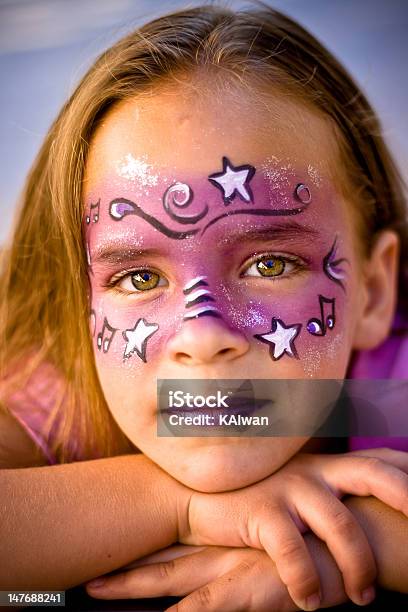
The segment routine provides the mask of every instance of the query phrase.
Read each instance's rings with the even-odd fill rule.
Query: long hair
[[[69,442],[75,435],[83,447],[85,456],[92,458],[97,449],[101,456],[110,456],[131,446],[111,417],[97,377],[88,322],[88,279],[82,232],[83,204],[81,200],[83,174],[92,135],[99,121],[114,104],[181,75],[193,76],[195,72],[205,70],[244,85],[249,74],[254,87],[287,92],[298,102],[311,106],[332,124],[336,132],[344,172],[342,187],[354,204],[362,234],[362,241],[368,252],[377,232],[384,228],[395,228],[401,239],[400,288],[407,287],[407,231],[403,183],[381,135],[381,127],[365,96],[333,55],[299,24],[260,1],[253,8],[240,12],[213,4],[175,12],[154,20],[127,35],[102,54],[85,75],[53,123],[27,178],[12,235],[2,254],[0,312],[0,368],[9,388],[21,388],[42,363],[53,364],[64,382],[48,418],[45,435],[53,430],[52,449],[60,462],[75,460]]]

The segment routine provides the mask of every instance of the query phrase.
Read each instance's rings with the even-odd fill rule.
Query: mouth
[[[159,398],[159,404],[160,408],[158,412],[162,415],[195,416],[205,416],[217,418],[221,416],[250,416],[263,408],[267,405],[271,406],[275,402],[270,398],[256,398],[253,385],[250,380],[244,380],[236,390],[231,390],[230,384],[224,384],[228,381],[219,380],[201,381],[183,381],[184,385],[192,395],[197,395],[197,388],[203,393],[203,389],[207,395],[213,394],[213,396],[220,391],[225,399],[225,405],[215,407],[203,406],[196,406],[193,401],[189,406],[184,405],[176,407],[174,406],[169,406],[169,402],[163,401],[169,397],[169,392],[176,382],[180,388],[180,381],[163,381],[164,383],[160,389]]]

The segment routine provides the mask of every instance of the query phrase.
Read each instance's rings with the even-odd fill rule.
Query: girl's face
[[[333,180],[336,157],[333,133],[321,118],[283,99],[271,99],[268,110],[247,93],[230,91],[217,99],[185,95],[177,88],[117,104],[98,128],[91,143],[84,185],[84,233],[88,258],[91,295],[90,326],[98,375],[110,410],[122,430],[139,449],[176,478],[194,488],[209,491],[241,487],[265,477],[286,462],[306,441],[307,437],[157,437],[156,379],[277,379],[344,378],[349,359],[358,315],[358,283],[361,270],[350,202],[344,202]],[[314,408],[303,399],[305,412]]]

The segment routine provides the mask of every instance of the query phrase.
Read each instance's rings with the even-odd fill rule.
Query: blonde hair
[[[2,256],[0,318],[2,337],[0,348],[0,368],[10,388],[22,387],[40,363],[53,363],[65,382],[46,423],[45,437],[56,427],[50,446],[60,462],[75,460],[69,441],[75,436],[82,442],[85,457],[108,456],[133,448],[111,417],[97,377],[88,322],[89,315],[87,268],[82,235],[83,204],[81,200],[82,181],[90,140],[97,124],[112,105],[180,73],[191,74],[198,69],[223,70],[224,75],[241,82],[249,68],[254,82],[293,93],[295,100],[310,104],[333,123],[339,136],[348,188],[354,199],[366,234],[361,238],[368,248],[381,228],[394,228],[401,237],[401,280],[406,283],[407,235],[402,180],[382,139],[380,125],[367,100],[341,65],[319,42],[298,24],[259,1],[255,9],[235,12],[222,6],[210,5],[176,12],[152,21],[123,38],[100,56],[84,77],[52,125],[27,179],[13,235]]]

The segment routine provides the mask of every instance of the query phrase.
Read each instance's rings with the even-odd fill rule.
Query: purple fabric
[[[354,355],[351,362],[347,378],[360,379],[408,379],[408,322],[400,313],[396,318],[390,335],[383,344],[371,351],[361,351]],[[385,447],[408,451],[408,437],[387,437],[383,438],[373,437],[369,438],[363,437],[350,437],[349,442],[349,450],[357,450],[367,448],[374,448]],[[406,410],[406,406],[402,406],[401,410]]]

